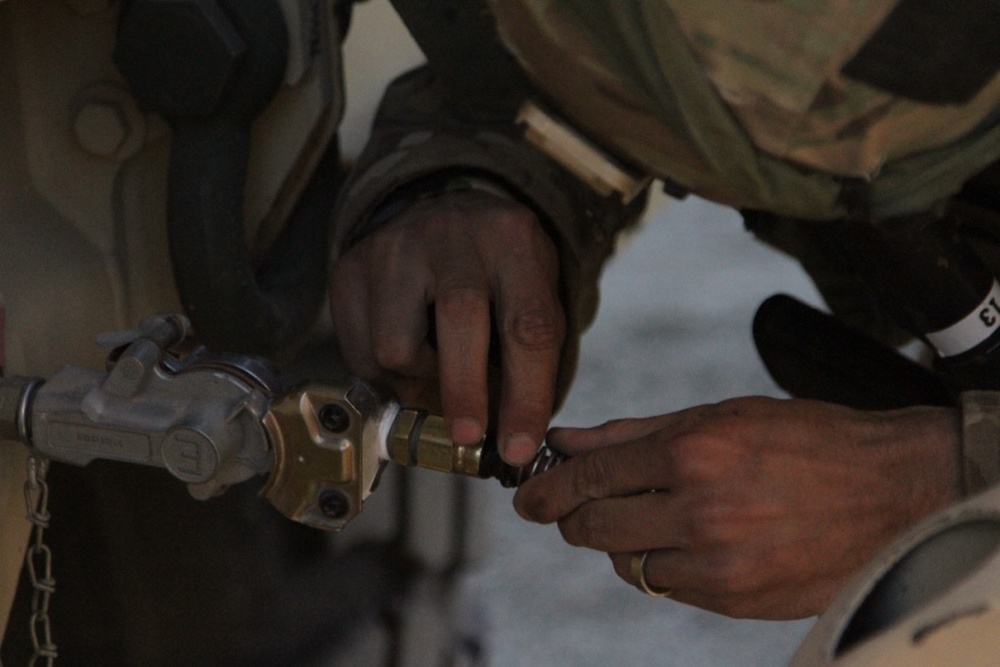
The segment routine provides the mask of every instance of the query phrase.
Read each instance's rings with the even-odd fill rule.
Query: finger
[[[649,550],[643,569],[646,584],[654,590],[670,590],[669,599],[733,617],[744,617],[784,619],[800,617],[796,614],[790,615],[775,612],[778,608],[770,598],[768,586],[759,584],[751,573],[745,573],[730,564],[732,560],[713,554],[696,554],[685,549],[666,548]],[[632,570],[634,557],[641,558],[644,551],[609,554],[616,574],[628,584],[637,587],[639,583]],[[797,590],[801,597],[806,591]]]
[[[661,418],[645,418],[643,419],[625,419],[610,421],[600,426],[587,428],[559,427],[550,429],[546,437],[547,445],[556,450],[572,457],[596,449],[639,439],[652,433],[660,428]]]
[[[443,414],[440,403],[439,386],[436,379],[429,380],[389,375],[382,380],[387,383],[403,406],[424,410],[431,414]]]
[[[655,489],[663,490],[671,486],[671,463],[668,448],[661,447],[654,436],[648,436],[637,441],[625,443],[618,446],[598,449],[570,459],[546,472],[527,481],[517,491],[514,498],[515,509],[525,519],[541,523],[550,523],[567,515],[585,502],[598,499],[633,495]]]
[[[697,587],[691,571],[691,565],[694,560],[689,553],[681,549],[669,548],[648,550],[642,570],[646,583],[650,588],[662,591],[670,590],[669,598],[686,602],[690,596],[690,592]],[[640,583],[633,570],[633,563],[636,558],[641,558],[647,549],[633,551],[609,553],[616,574],[624,581],[630,585],[638,587]]]
[[[428,280],[413,269],[401,270],[391,268],[400,265],[390,261],[388,267],[371,281],[369,300],[370,306],[372,354],[380,367],[403,378],[428,379],[437,378],[437,356],[427,341],[428,319],[425,291]]]
[[[594,450],[631,441],[636,441],[657,434],[661,441],[672,439],[685,430],[694,422],[713,410],[715,406],[709,405],[698,405],[678,411],[653,417],[613,420],[596,427],[581,428],[561,427],[551,429],[547,437],[548,444],[557,451],[573,456]]]
[[[565,317],[555,289],[556,277],[549,267],[531,260],[509,264],[500,278],[497,307],[502,363],[502,388],[498,419],[498,440],[501,454],[507,462],[516,465],[525,463],[533,457],[543,439],[554,408],[556,382],[562,346],[565,336]]]
[[[676,521],[672,514],[672,494],[668,492],[647,492],[624,498],[618,497],[585,502],[559,521],[559,529],[565,541],[572,545],[608,552],[643,551],[649,549],[668,547],[688,547],[689,541],[684,533],[685,522]]]
[[[370,340],[368,288],[364,264],[351,258],[343,258],[331,270],[330,306],[332,315],[334,334],[340,348],[348,372],[370,381],[377,380],[382,373],[372,353]]]
[[[484,434],[488,417],[487,365],[491,327],[490,297],[481,280],[471,280],[463,284],[453,283],[439,288],[435,302],[437,326],[438,358],[444,414],[450,426],[452,438],[457,444],[471,444],[479,441]]]

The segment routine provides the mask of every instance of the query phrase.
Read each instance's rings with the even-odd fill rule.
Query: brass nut
[[[482,451],[482,443],[469,446],[456,445],[452,440],[442,417],[434,415],[426,415],[419,411],[403,410],[397,418],[389,437],[388,449],[390,458],[399,464],[470,476],[478,476]]]

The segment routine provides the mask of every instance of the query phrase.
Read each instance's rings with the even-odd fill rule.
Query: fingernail
[[[507,440],[504,449],[504,458],[510,463],[520,465],[528,462],[537,452],[539,445],[529,435],[521,433],[510,436]]]
[[[477,443],[483,436],[483,428],[479,421],[471,418],[461,418],[454,421],[451,428],[451,435],[454,442],[461,445],[467,445]]]

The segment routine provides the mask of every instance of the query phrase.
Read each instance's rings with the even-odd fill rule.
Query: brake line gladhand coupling
[[[457,446],[450,439],[442,417],[404,407],[360,380],[313,381],[283,388],[276,369],[266,360],[244,355],[213,354],[200,347],[190,349],[187,319],[175,314],[145,319],[136,330],[105,335],[97,342],[110,349],[106,372],[67,366],[47,380],[21,377],[0,378],[0,440],[21,440],[36,453],[56,461],[83,466],[96,459],[159,466],[187,485],[192,496],[204,500],[223,492],[228,486],[267,474],[261,494],[290,519],[321,529],[341,529],[361,511],[364,500],[372,493],[387,462],[482,478],[496,477],[506,486],[513,486],[563,460],[544,447],[534,461],[521,469],[504,465],[489,439],[474,446]]]

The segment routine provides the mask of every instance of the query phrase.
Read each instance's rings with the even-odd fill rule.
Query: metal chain
[[[49,464],[48,459],[31,455],[28,460],[27,476],[24,491],[29,520],[34,525],[32,540],[26,555],[26,563],[33,590],[31,616],[29,628],[34,654],[29,663],[32,667],[41,660],[46,667],[52,667],[57,656],[57,647],[52,641],[49,613],[50,598],[55,591],[55,580],[52,575],[52,554],[44,539],[44,531],[49,527],[50,515],[48,508],[49,492],[46,476]]]

